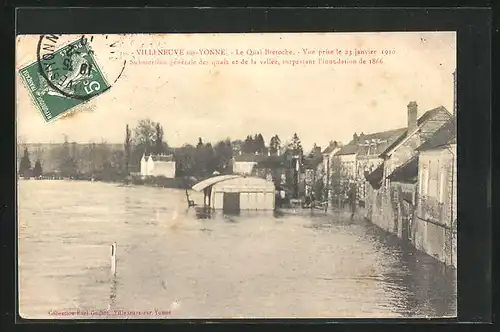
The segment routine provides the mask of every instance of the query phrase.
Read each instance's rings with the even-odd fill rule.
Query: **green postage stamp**
[[[55,43],[57,36],[41,37],[38,45],[37,60],[19,70],[20,75],[31,96],[34,103],[41,113],[46,121],[50,122],[66,114],[79,105],[106,91],[110,86],[96,60],[88,40],[83,37],[56,50]]]

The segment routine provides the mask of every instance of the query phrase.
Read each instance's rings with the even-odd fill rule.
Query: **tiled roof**
[[[358,151],[358,147],[354,141],[350,141],[349,143],[345,145],[334,155],[339,156],[350,154],[354,154]]]
[[[220,182],[241,177],[240,175],[220,175],[216,176],[211,176],[199,182],[193,186],[192,185],[192,189],[199,192],[200,191],[208,187]]]
[[[440,106],[433,109],[429,110],[422,115],[417,121],[418,126],[422,125],[424,122],[430,119],[439,112],[442,111],[448,112],[446,108],[442,106]]]
[[[447,144],[451,144],[456,143],[456,120],[457,119],[453,118],[447,122],[436,131],[431,138],[419,146],[416,150],[427,150],[439,147]]]
[[[332,143],[329,144],[328,147],[323,150],[322,154],[328,154],[332,152],[337,148],[339,147],[339,144],[338,143],[336,144],[332,142]]]
[[[442,111],[446,111],[444,112],[449,113],[445,107],[441,106],[440,106],[426,112],[417,120],[417,124],[419,127],[434,116],[439,112]],[[405,130],[405,132],[399,137],[382,152],[380,156],[383,157],[388,151],[392,149],[396,146],[406,138],[408,134],[407,130]]]
[[[391,130],[362,136],[358,142],[359,147],[357,151],[358,155],[378,155],[381,153],[404,133],[406,132],[407,128],[398,128],[400,129]]]
[[[378,155],[382,152],[397,139],[401,135],[406,132],[406,128],[398,128],[400,129],[391,130],[369,134],[364,134],[360,135],[357,140],[353,140],[339,150],[335,155],[347,155],[356,153],[362,155]]]

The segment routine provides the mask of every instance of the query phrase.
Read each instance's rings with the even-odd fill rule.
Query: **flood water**
[[[268,212],[243,212],[239,215],[207,214],[194,208],[187,209],[185,191],[141,186],[125,187],[115,184],[82,181],[20,180],[18,185],[19,209],[19,297],[20,315],[25,318],[217,318],[358,317],[439,317],[456,315],[456,272],[433,259],[400,242],[363,220],[349,221],[348,215],[306,211]],[[116,277],[110,271],[111,243],[117,242]],[[195,192],[191,197],[199,205],[203,198]]]

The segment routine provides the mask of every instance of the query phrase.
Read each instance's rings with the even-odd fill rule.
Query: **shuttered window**
[[[421,172],[421,177],[420,181],[421,189],[420,187],[421,194],[422,196],[426,196],[428,193],[429,172],[429,170],[428,165],[423,165]]]
[[[447,169],[444,167],[443,166],[440,170],[439,181],[439,201],[440,203],[444,203],[446,199],[446,190],[447,182],[446,184],[447,174]]]
[[[426,191],[427,196],[432,197],[437,200],[438,199],[439,191],[439,184],[438,180],[439,174],[439,162],[437,161],[429,161],[429,167],[427,187],[427,193]]]

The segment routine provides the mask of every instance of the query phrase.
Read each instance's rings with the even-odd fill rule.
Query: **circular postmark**
[[[39,90],[38,95],[47,95],[76,100],[84,102],[108,91],[121,76],[125,68],[126,60],[120,57],[121,36],[117,38],[112,35],[41,35],[37,45],[37,67],[40,82],[45,83]]]

